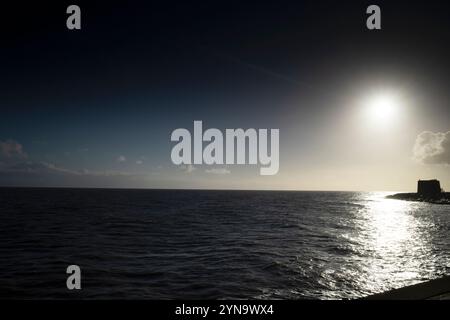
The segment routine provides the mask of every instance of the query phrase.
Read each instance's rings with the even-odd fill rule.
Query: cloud
[[[6,141],[0,141],[0,159],[4,160],[25,159],[29,156],[24,152],[23,147],[21,144],[13,140],[8,140]]]
[[[37,161],[30,159],[20,143],[13,140],[9,140],[5,141],[0,141],[0,173],[5,174],[20,174],[43,175],[76,176],[103,176],[107,177],[116,176],[134,176],[131,173],[115,171],[91,171],[86,169],[82,170],[73,170],[58,166],[52,163],[41,161]],[[124,156],[120,156],[117,160],[122,162],[127,160]]]
[[[414,159],[422,163],[427,164],[443,164],[450,165],[450,131],[445,133],[439,132],[435,133],[428,131],[424,131],[417,136],[413,149],[414,155]]]
[[[191,164],[186,167],[186,171],[187,173],[191,173],[197,169],[192,165]]]
[[[153,172],[142,173],[106,170],[102,171],[93,171],[86,169],[77,170],[67,168],[48,162],[34,160],[25,153],[21,145],[17,142],[11,140],[4,142],[0,141],[0,186],[22,186],[81,187],[147,187],[150,179]]]
[[[229,174],[232,172],[225,168],[212,168],[214,169],[209,169],[205,170],[206,173],[211,174],[216,174],[220,175]]]
[[[137,159],[136,164],[141,165],[143,164],[143,160],[138,160]]]
[[[121,155],[117,158],[117,159],[116,161],[120,163],[126,162],[126,160],[127,160],[125,156]]]
[[[87,169],[79,170],[74,170],[61,167],[51,163],[46,162],[26,161],[17,162],[6,164],[0,164],[0,172],[12,174],[36,174],[40,175],[44,174],[46,175],[50,174],[54,175],[75,176],[107,177],[116,176],[133,176],[134,174],[118,171],[92,171]]]
[[[39,162],[37,163],[32,163],[34,166],[40,168],[49,173],[56,173],[74,175],[81,175],[84,173],[74,170],[67,169],[65,168],[59,167],[51,163],[43,162]]]
[[[189,174],[194,172],[194,171],[198,169],[191,164],[187,165],[182,165],[178,167],[186,173],[190,173]]]

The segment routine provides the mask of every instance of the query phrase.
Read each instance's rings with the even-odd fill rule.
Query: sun
[[[368,98],[366,106],[366,114],[370,122],[378,125],[382,125],[393,122],[398,116],[400,106],[400,102],[397,96],[391,93],[387,92],[383,92],[374,95]]]

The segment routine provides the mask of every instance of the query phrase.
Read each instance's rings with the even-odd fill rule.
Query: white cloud
[[[225,168],[212,168],[214,169],[209,169],[205,170],[206,173],[211,174],[216,174],[220,175],[229,174],[232,172]]]
[[[126,160],[127,160],[125,156],[121,155],[117,158],[117,162],[122,163],[122,162],[126,162]]]
[[[143,164],[143,160],[138,160],[137,159],[136,164],[141,165]]]
[[[450,131],[445,133],[439,132],[435,133],[428,131],[424,131],[417,136],[413,150],[414,154],[414,158],[418,161],[425,164],[443,164],[450,165]]]

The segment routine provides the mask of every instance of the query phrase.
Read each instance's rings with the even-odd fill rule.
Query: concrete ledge
[[[432,299],[443,300],[450,299],[450,276],[445,277],[414,285],[392,290],[386,292],[373,295],[363,298],[363,300],[423,300]]]

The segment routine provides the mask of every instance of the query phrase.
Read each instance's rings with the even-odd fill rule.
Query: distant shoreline
[[[386,196],[386,198],[391,199],[393,199],[409,201],[424,202],[436,204],[443,204],[450,205],[450,193],[448,192],[443,192],[440,196],[431,198],[427,198],[417,193],[399,193],[391,195]]]

